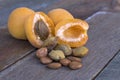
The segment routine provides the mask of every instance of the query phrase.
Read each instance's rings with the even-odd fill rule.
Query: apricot
[[[13,10],[9,16],[8,21],[8,28],[9,32],[13,37],[17,39],[21,39],[26,40],[27,38],[25,34],[24,25],[24,23],[26,19],[29,15],[34,13],[35,12],[31,9],[25,7],[21,7],[19,8],[15,8],[17,9]]]
[[[71,47],[79,47],[85,45],[88,39],[87,31],[89,27],[86,21],[79,19],[67,19],[69,20],[64,20],[58,23],[55,28],[55,36],[58,37],[58,44],[65,44],[70,46]]]
[[[56,9],[54,9],[48,12],[48,16],[52,19],[55,25],[61,21],[67,19],[73,19],[74,18],[71,13],[64,9],[60,8]]]
[[[48,37],[52,36],[52,30],[54,26],[54,25],[52,21],[45,13],[41,12],[37,12],[33,14],[32,14],[26,19],[25,24],[25,32],[29,42],[34,46],[34,47],[39,48],[42,46],[44,40],[45,41]]]

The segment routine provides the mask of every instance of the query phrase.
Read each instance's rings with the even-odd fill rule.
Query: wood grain
[[[111,4],[112,0],[73,0],[75,1],[71,0],[36,0],[32,1],[26,0],[16,0],[18,1],[14,0],[9,1],[5,0],[1,0],[3,1],[0,1],[0,27],[4,27],[2,26],[7,24],[8,15],[12,12],[11,11],[15,9],[15,8],[22,7],[27,7],[32,9],[36,11],[43,11],[47,13],[50,10],[56,8],[64,8],[70,11],[74,16],[78,18],[82,18],[84,19],[91,15],[92,14],[104,8],[107,8],[111,6]]]
[[[120,80],[120,51],[116,56],[109,64],[110,65],[107,65],[105,69],[99,74],[95,80]]]
[[[0,28],[0,70],[4,69],[14,63],[21,58],[35,49],[35,48],[32,47],[31,44],[28,43],[28,41],[19,40],[15,39],[12,37],[11,36],[8,32],[9,31],[5,28]]]
[[[65,67],[63,67],[57,70],[52,70],[45,67],[45,65],[40,64],[40,62],[35,56],[35,52],[31,53],[30,55],[19,61],[15,64],[0,73],[0,80],[11,80],[9,79],[16,80],[90,80],[94,78],[109,61],[116,53],[120,48],[120,27],[119,28],[120,22],[119,24],[120,18],[120,13],[104,12],[103,10],[102,12],[98,12],[96,13],[92,16],[86,19],[89,22],[90,26],[89,33],[88,31],[89,36],[89,40],[86,46],[89,48],[89,53],[86,57],[82,59],[83,61],[83,66],[81,69],[77,70],[71,70]]]
[[[32,1],[26,0],[16,0],[18,1],[14,0],[9,1],[5,0],[1,0],[3,1],[0,1],[0,27],[4,27],[2,26],[6,27],[8,26],[3,26],[7,24],[7,21],[10,13],[15,9],[19,7],[27,7],[32,9],[36,11],[37,10],[42,10],[42,7],[44,9],[49,6],[53,4],[53,3],[59,1],[57,0],[51,0],[53,1],[45,0],[36,0]]]
[[[74,17],[79,18],[85,19],[90,16],[94,13],[103,9],[106,9],[111,8],[112,4],[111,6],[112,2],[112,0],[79,0],[81,1],[77,0],[72,1],[74,0],[60,0],[60,1],[55,3],[48,8],[44,10],[46,11],[46,12],[50,10],[56,8],[60,8],[58,7],[63,8],[64,8],[70,11],[74,16]]]

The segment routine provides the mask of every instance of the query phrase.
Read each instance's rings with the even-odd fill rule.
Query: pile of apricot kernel
[[[47,67],[53,69],[57,69],[63,66],[68,67],[71,69],[76,70],[74,69],[78,69],[82,67],[82,60],[81,58],[87,55],[88,51],[88,50],[87,48],[82,46],[83,47],[79,47],[72,49],[70,46],[66,45],[61,44],[63,45],[58,44],[60,45],[56,45],[56,47],[54,47],[51,51],[47,51],[49,50],[45,47],[43,47],[39,49],[36,51],[36,55],[42,64],[47,65]]]
[[[56,56],[51,56],[53,53],[61,59],[67,58],[66,57],[67,55],[71,56],[73,55],[79,57],[80,55],[80,58],[82,54],[86,54],[87,52],[88,51],[87,48],[81,48],[83,49],[79,48],[82,47],[87,43],[88,37],[87,32],[89,28],[89,26],[87,22],[83,20],[79,19],[73,17],[72,14],[67,11],[67,10],[59,8],[58,9],[54,9],[48,12],[48,14],[44,14],[46,13],[39,11],[41,12],[36,12],[31,9],[24,7],[20,7],[22,8],[18,8],[12,11],[8,19],[8,28],[9,32],[13,37],[17,39],[28,40],[31,44],[32,45],[37,48],[47,48],[47,53],[49,53],[47,59],[50,57],[50,59],[53,59],[53,61],[57,61],[54,59],[59,59],[57,58],[52,58]],[[57,51],[59,52],[57,53],[52,49],[56,49],[56,45],[66,45],[70,47],[67,51],[63,50],[63,47],[66,47],[64,46],[59,46]],[[75,50],[71,50],[71,52],[67,52],[72,48],[75,48]],[[79,54],[79,51],[83,53]],[[59,53],[61,54],[63,55],[59,55]],[[44,59],[43,57],[42,62]],[[61,50],[62,48],[63,52]],[[77,50],[78,52],[75,51]],[[85,51],[86,49],[87,51]],[[76,54],[77,52],[77,56]],[[53,63],[52,65],[54,65]]]

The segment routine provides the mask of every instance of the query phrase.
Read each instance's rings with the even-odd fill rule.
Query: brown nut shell
[[[77,69],[81,68],[82,66],[82,64],[81,63],[76,61],[72,61],[69,65],[70,68],[74,70]]]
[[[39,58],[47,56],[48,52],[47,48],[41,48],[36,51],[36,56]]]
[[[15,8],[17,9],[13,10],[9,16],[8,21],[8,28],[9,32],[13,37],[17,39],[21,39],[26,40],[27,39],[24,28],[24,24],[26,19],[29,15],[34,14],[34,11],[31,9],[25,7],[21,7],[19,8]]]
[[[65,58],[63,59],[61,59],[60,62],[63,66],[68,66],[71,61],[69,59]]]
[[[70,56],[66,58],[72,61],[82,62],[81,61],[81,59],[77,57]]]
[[[62,65],[60,63],[54,62],[49,64],[48,63],[47,67],[53,69],[57,69],[61,67]]]
[[[45,13],[41,12],[37,12],[37,13],[30,15],[27,19],[25,23],[25,30],[27,37],[29,41],[34,47],[39,48],[40,48],[43,43],[44,40],[48,38],[48,37],[52,35],[52,31],[51,33],[52,29],[51,27],[54,27],[54,25],[52,21]]]
[[[44,64],[48,64],[52,62],[52,61],[53,60],[48,57],[41,57],[40,60],[41,63]]]

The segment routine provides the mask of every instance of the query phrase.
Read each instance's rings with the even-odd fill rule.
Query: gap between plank
[[[99,73],[95,75],[92,79],[93,80],[95,80],[98,75],[99,77],[99,75],[109,64],[117,55],[118,53],[119,55],[120,50],[120,48],[116,53],[108,62],[109,63],[105,63],[107,64],[102,68],[100,72],[97,72]]]
[[[33,49],[25,54],[25,55],[22,56],[14,62],[8,65],[8,66],[1,70],[0,71],[1,72],[10,67],[16,63],[29,55],[31,54],[29,53],[32,53],[36,51],[38,49],[36,48],[34,49]]]

